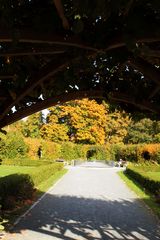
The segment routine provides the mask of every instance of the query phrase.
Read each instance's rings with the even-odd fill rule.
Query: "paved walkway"
[[[12,234],[8,234],[5,238],[5,240],[49,240],[53,239],[76,240],[97,240],[102,239],[111,240],[156,240],[160,239],[160,233],[158,227],[158,221],[144,206],[136,197],[125,185],[115,172],[118,171],[114,168],[105,168],[73,167],[43,198],[15,227]]]

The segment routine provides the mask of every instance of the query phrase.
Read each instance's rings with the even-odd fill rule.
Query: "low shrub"
[[[86,149],[86,158],[89,160],[105,160],[110,159],[110,151],[107,145],[88,145],[88,147]]]
[[[160,163],[160,144],[139,144],[121,145],[117,144],[111,146],[112,159],[117,161],[118,160],[121,158],[127,161],[141,163],[145,162],[145,163],[149,162],[154,163]]]
[[[24,140],[26,144],[28,147],[28,149],[27,156],[31,159],[35,160],[39,158],[38,155],[38,150],[40,146],[41,148],[41,141],[40,139],[32,138],[24,138]]]
[[[32,199],[34,193],[39,184],[40,184],[47,179],[59,171],[63,169],[63,164],[59,163],[52,163],[52,164],[40,166],[33,170],[34,169],[31,170],[29,174],[13,174],[0,178],[0,205],[2,206],[2,210],[11,209],[15,208],[20,203],[28,199]]]
[[[122,152],[121,151],[124,146],[124,144],[113,144],[110,146],[110,150],[111,160],[118,161],[119,161],[120,158],[122,158]]]
[[[42,150],[42,159],[53,160],[54,160],[60,157],[61,149],[61,145],[50,141],[45,141],[41,139],[31,138],[25,138],[25,143],[26,143],[28,147],[28,151],[27,156],[32,159],[37,160],[39,158],[38,153],[39,148],[43,149]]]
[[[32,181],[33,179],[33,182],[36,187],[45,180],[53,175],[57,172],[63,169],[63,164],[61,163],[54,163],[47,165],[38,167],[36,171],[30,173],[32,174],[30,174]]]
[[[45,141],[43,140],[41,141],[42,153],[42,158],[44,159],[51,160],[55,160],[59,158],[61,153],[61,146],[60,144],[49,141]]]
[[[152,179],[147,176],[146,177],[144,171],[140,170],[138,170],[138,167],[129,166],[131,167],[127,167],[126,171],[126,175],[127,173],[131,178],[136,180],[142,187],[155,195],[157,195],[159,193],[160,189],[160,181],[157,181]],[[151,170],[151,167],[150,168]]]
[[[72,143],[70,142],[65,142],[61,144],[61,153],[60,158],[67,160],[71,160],[76,159],[75,151],[74,147],[76,146]]]
[[[1,207],[2,205],[2,210],[14,208],[17,203],[23,201],[23,200],[32,198],[34,190],[34,185],[33,181],[29,175],[27,174],[13,174],[11,175],[10,175],[0,178],[0,197],[1,195],[0,202]]]
[[[20,157],[26,156],[28,149],[28,148],[24,140],[23,136],[19,133],[15,131],[13,132],[8,132],[5,138],[0,141],[0,157],[2,158],[9,159],[7,158],[12,159]]]
[[[160,152],[160,144],[143,144],[145,145],[141,145],[138,149],[139,155],[139,162],[142,161],[157,162],[158,164],[159,158],[158,152]]]
[[[53,160],[52,162],[50,161],[42,160],[44,161],[40,160],[34,160],[19,158],[21,159],[9,159],[5,160],[7,159],[2,160],[1,164],[4,165],[20,166],[36,166],[47,165],[53,163]]]

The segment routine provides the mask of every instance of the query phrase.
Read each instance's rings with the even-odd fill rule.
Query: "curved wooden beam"
[[[53,34],[40,34],[27,30],[29,31],[24,31],[18,32],[16,37],[12,33],[6,32],[8,33],[2,32],[1,31],[0,39],[0,43],[11,43],[15,37],[20,44],[21,43],[42,44],[55,45],[73,47],[91,51],[96,52],[98,52],[103,49],[99,49],[89,46],[76,36],[60,36]],[[102,50],[108,51],[114,49],[123,47],[127,45],[124,36],[117,36],[116,38],[112,39],[111,39],[106,43],[107,47]],[[143,37],[139,37],[137,36],[133,37],[133,41],[137,43],[151,43],[160,41],[160,36],[156,36],[148,35],[150,36]]]
[[[143,56],[152,57],[156,58],[160,58],[160,51],[158,50],[152,50],[148,49],[145,53],[142,49],[141,54]]]
[[[107,42],[108,47],[107,47],[103,50],[107,51],[112,50],[118,48],[125,47],[127,46],[127,42],[126,42],[124,37],[122,36],[115,38],[110,40],[108,44]],[[138,43],[150,43],[159,42],[160,40],[160,36],[154,36],[156,37],[149,36],[147,37],[133,37],[133,42]]]
[[[148,98],[149,101],[151,99],[160,92],[160,85],[156,87],[150,94]]]
[[[19,120],[30,115],[42,110],[53,106],[58,104],[62,104],[68,101],[79,99],[88,98],[99,98],[104,99],[104,92],[102,91],[88,90],[90,91],[78,91],[78,90],[73,92],[64,94],[49,98],[50,99],[43,100],[21,110],[18,110],[18,112],[16,112],[10,115],[4,117],[0,122],[0,128],[2,128],[7,125],[14,123],[14,122]]]
[[[43,50],[39,51],[27,51],[21,50],[23,51],[8,51],[1,53],[0,51],[0,56],[5,56],[10,57],[15,56],[13,57],[20,56],[27,56],[36,55],[34,56],[39,55],[56,55],[65,53],[65,51],[59,51],[51,50],[45,51],[47,50],[41,51]]]
[[[142,73],[150,80],[153,81],[159,85],[160,85],[160,73],[159,69],[156,68],[146,61],[141,58],[137,58],[135,59],[133,58],[127,61],[128,65],[129,65],[135,69],[136,69]]]
[[[53,76],[63,69],[68,65],[68,62],[65,62],[63,65],[62,62],[69,58],[64,55],[62,58],[60,58],[56,59],[56,63],[55,60],[51,61],[49,64],[39,71],[37,75],[33,76],[32,77],[26,84],[24,88],[20,91],[19,92],[14,101],[13,99],[12,99],[5,103],[4,102],[3,108],[4,106],[4,110],[0,115],[0,119],[1,121],[4,117],[10,110],[13,107],[28,94],[38,85],[50,77]]]
[[[13,42],[14,39],[17,38],[17,41],[20,43],[42,44],[55,45],[63,46],[72,47],[78,48],[91,51],[96,52],[99,50],[97,49],[89,46],[80,40],[81,39],[75,36],[60,36],[53,34],[48,34],[44,33],[40,34],[34,32],[34,33],[30,31],[22,31],[18,33],[17,34],[16,38],[12,33],[1,33],[0,38],[0,43],[9,43]]]
[[[158,113],[160,112],[160,108],[157,104],[157,106],[154,104],[153,104],[148,101],[144,101],[140,102],[136,101],[132,96],[125,94],[114,92],[113,92],[109,94],[109,99],[113,101],[123,102],[126,103],[131,104],[135,106],[140,109],[149,111],[154,113]]]
[[[11,80],[9,79],[15,79],[15,75],[0,75],[0,80],[9,80],[7,79]]]

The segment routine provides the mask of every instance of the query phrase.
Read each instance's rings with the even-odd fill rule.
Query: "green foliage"
[[[120,111],[116,110],[115,112],[109,112],[109,105],[104,102],[99,104],[94,100],[83,99],[81,100],[71,101],[63,105],[50,108],[50,111],[48,115],[48,123],[43,125],[41,128],[41,136],[45,139],[52,141],[58,142],[63,141],[69,141],[80,144],[95,144],[102,145],[106,143],[113,143],[122,142],[127,133],[127,127],[130,122],[130,118],[124,111]]]
[[[42,152],[42,156],[41,160],[54,160],[58,158],[59,158],[60,154],[61,148],[60,144],[45,140],[33,138],[24,138],[25,142],[28,147],[28,151],[27,154],[28,158],[35,160],[37,160],[39,158],[38,155],[38,150],[41,146]]]
[[[93,146],[88,146],[88,149],[86,153],[86,158],[89,160],[108,160],[106,159],[110,160],[110,153],[108,148],[104,145],[103,146],[101,145],[97,145]]]
[[[33,114],[27,118],[27,119],[24,123],[23,125],[22,132],[25,137],[37,138],[40,137],[40,128],[42,124],[42,114],[43,113],[39,112],[35,114]]]
[[[40,166],[36,168],[30,170],[28,174],[13,174],[3,177],[0,178],[0,197],[1,195],[0,202],[1,206],[2,204],[2,209],[11,209],[20,204],[25,200],[28,199],[32,199],[35,190],[34,188],[50,177],[55,174],[59,171],[63,169],[63,164],[57,163],[52,163],[52,164]]]
[[[127,136],[125,138],[125,142],[128,143],[138,144],[139,143],[147,143],[160,142],[160,138],[159,134],[160,130],[160,122],[158,121],[154,121],[150,119],[146,118],[144,118],[137,122],[131,121],[133,122],[129,125],[128,130]]]
[[[34,185],[32,180],[30,176],[26,174],[12,174],[14,175],[10,175],[0,178],[0,194],[1,198],[0,199],[0,203],[2,207],[3,210],[7,209],[11,209],[14,208],[17,203],[27,199],[31,199],[33,195],[34,191]]]
[[[127,161],[136,162],[138,161],[137,156],[137,149],[138,145],[124,145],[122,146],[117,149],[118,151],[117,150],[116,160],[119,160],[120,158]]]
[[[115,144],[117,145],[112,145],[111,149],[112,159],[117,161],[121,158],[127,161],[134,162],[142,163],[143,162],[147,162],[152,163],[150,162],[159,163],[160,159],[159,161],[160,144],[135,144],[121,145]]]
[[[26,156],[27,151],[28,149],[26,144],[25,144],[23,136],[18,132],[14,131],[15,132],[8,132],[4,140],[1,139],[0,143],[0,147],[1,153],[0,152],[1,158],[9,158],[13,159],[21,156]]]
[[[118,161],[121,157],[122,159],[121,155],[121,151],[120,153],[121,150],[124,146],[124,144],[120,143],[122,144],[116,144],[110,145],[110,155],[111,155],[110,159],[116,161]]]
[[[159,150],[155,152],[154,157],[154,159],[158,162],[156,163],[160,164],[160,148]]]
[[[24,159],[22,158],[18,158],[20,159],[12,159],[2,160],[2,164],[1,162],[2,165],[15,166],[31,166],[29,167],[36,166],[47,165],[53,162],[49,161],[50,160],[33,160],[24,158]]]
[[[74,144],[74,149],[75,159],[80,159],[85,160],[86,158],[86,149],[85,145],[81,144]]]
[[[58,171],[62,170],[63,168],[63,164],[59,163],[51,163],[53,164],[45,165],[38,167],[36,171],[32,171],[30,174],[31,178],[32,179],[34,184],[36,187],[46,179],[53,175]]]
[[[105,127],[106,135],[106,142],[110,143],[111,144],[119,144],[123,142],[127,134],[127,130],[128,126],[130,123],[131,122],[130,117],[125,111],[121,111],[116,109],[113,110],[115,111],[109,111],[108,115],[107,116],[106,129]]]
[[[60,158],[67,160],[71,160],[76,159],[75,153],[74,144],[70,142],[65,142],[61,144],[61,153]]]
[[[49,141],[42,140],[41,142],[42,152],[42,160],[47,160],[51,161],[52,159],[52,161],[58,159],[61,153],[61,145],[57,143]]]

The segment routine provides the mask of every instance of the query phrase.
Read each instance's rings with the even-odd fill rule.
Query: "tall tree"
[[[116,110],[113,112],[109,112],[106,125],[106,135],[107,139],[106,142],[112,143],[116,143],[123,142],[124,139],[127,134],[128,125],[129,125],[131,121],[130,116],[123,111]]]
[[[118,142],[122,142],[127,133],[127,128],[130,121],[129,116],[127,116],[125,112],[116,111],[114,112],[109,112],[109,105],[105,103],[99,104],[94,100],[83,99],[81,100],[71,101],[63,105],[56,107],[51,108],[48,117],[48,124],[44,124],[41,130],[41,136],[45,138],[49,139],[53,141],[66,141],[68,140],[76,143],[95,144],[104,144],[107,142],[114,143]]]
[[[64,141],[68,141],[69,139],[67,132],[68,134],[68,129],[67,125],[63,124],[62,123],[59,119],[60,111],[60,107],[52,107],[54,108],[50,108],[49,111],[47,119],[47,123],[44,123],[41,128],[40,130],[40,134],[42,138],[50,140],[55,142]]]
[[[128,132],[126,137],[125,140],[126,143],[145,143],[160,142],[160,121],[154,121],[150,119],[146,118],[144,118],[136,122],[132,121],[128,128]]]
[[[102,104],[98,104],[95,100],[82,99],[84,100],[78,100],[70,102],[66,104],[61,107],[61,118],[66,122],[69,127],[70,125],[70,130],[69,135],[71,140],[75,141],[77,143],[100,144],[104,144],[105,142],[105,126],[107,118],[107,113],[105,108]]]
[[[42,124],[42,114],[43,113],[39,112],[35,114],[33,114],[27,118],[27,119],[24,123],[24,125],[22,131],[23,135],[26,137],[30,137],[35,138],[40,137],[40,128]]]

